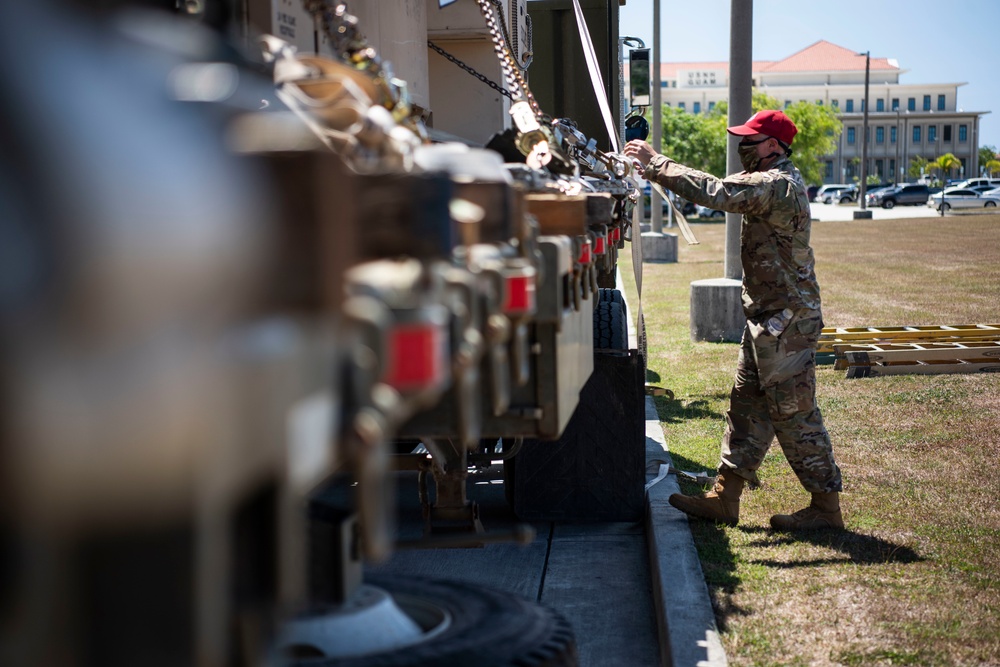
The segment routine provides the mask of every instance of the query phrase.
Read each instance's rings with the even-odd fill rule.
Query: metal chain
[[[494,0],[477,0],[488,29],[507,84],[512,93],[511,100],[525,99],[537,117],[542,116],[541,109],[527,85],[511,53],[507,42],[504,38],[503,23],[498,24],[494,9]]]
[[[456,57],[444,50],[428,39],[427,43],[429,47],[451,62],[467,72],[503,95],[513,100],[513,96],[510,91],[505,89]]]

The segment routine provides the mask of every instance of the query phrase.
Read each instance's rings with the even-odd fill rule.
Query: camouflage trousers
[[[819,311],[806,309],[797,311],[782,334],[776,338],[764,326],[768,316],[748,320],[742,339],[735,381],[731,393],[726,429],[722,444],[722,465],[753,483],[757,483],[756,473],[775,436],[791,467],[806,490],[810,492],[842,491],[841,473],[833,455],[832,445],[816,402],[815,347],[823,325]]]

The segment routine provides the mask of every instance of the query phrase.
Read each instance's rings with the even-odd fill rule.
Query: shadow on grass
[[[844,563],[848,561],[855,564],[916,563],[925,560],[911,548],[884,539],[847,530],[804,531],[797,533],[784,533],[761,527],[740,527],[742,531],[749,534],[760,533],[762,538],[753,541],[750,546],[759,547],[774,547],[807,543],[816,546],[823,547],[838,551],[846,555],[847,559],[834,557],[814,559],[781,561],[772,559],[764,559],[749,561],[757,564],[782,569]]]
[[[713,419],[720,419],[724,417],[722,413],[709,408],[710,402],[705,399],[696,399],[683,403],[678,400],[669,400],[665,397],[654,397],[654,401],[660,421],[667,423],[679,423],[687,420],[712,418]]]
[[[913,548],[880,538],[847,530],[813,531],[797,533],[778,532],[766,527],[744,526],[729,528],[709,521],[690,519],[689,524],[706,583],[710,591],[717,624],[721,632],[726,632],[731,618],[748,616],[751,612],[735,602],[742,583],[738,567],[739,559],[730,542],[732,531],[738,531],[751,537],[749,547],[779,547],[806,544],[827,548],[842,553],[844,557],[808,558],[782,560],[775,558],[745,560],[741,562],[777,569],[831,565],[841,565],[847,562],[864,565],[894,563],[907,564],[925,561]],[[706,469],[705,465],[671,452],[672,464],[680,470],[698,472]],[[679,483],[682,493],[692,496],[706,489],[680,477]]]

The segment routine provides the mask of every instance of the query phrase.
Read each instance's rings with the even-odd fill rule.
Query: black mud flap
[[[513,510],[523,520],[626,521],[640,520],[644,514],[645,453],[644,366],[637,350],[618,352],[602,352],[594,354],[594,371],[581,393],[580,402],[561,438],[555,441],[526,440],[506,481],[513,482]]]

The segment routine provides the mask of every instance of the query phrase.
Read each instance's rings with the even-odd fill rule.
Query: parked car
[[[698,217],[703,218],[724,218],[726,214],[722,211],[716,210],[700,205],[696,207]]]
[[[947,211],[952,208],[994,208],[1000,205],[1000,197],[987,197],[971,188],[948,188],[941,193],[937,193],[929,197],[927,205],[937,210]]]
[[[988,190],[982,193],[983,197],[1000,198],[1000,187],[997,187],[991,190]]]
[[[971,188],[981,185],[991,185],[994,187],[1000,187],[1000,179],[994,178],[979,177],[977,178],[970,178],[958,183],[956,187]]]
[[[823,203],[826,196],[832,191],[838,191],[849,187],[849,184],[829,184],[820,186],[812,200],[814,202]]]
[[[854,184],[836,194],[836,202],[843,204],[851,203],[857,201],[860,189],[860,185]],[[890,183],[870,185],[866,187],[866,196],[876,191],[894,186],[896,184]]]
[[[972,186],[967,187],[981,194],[994,189],[998,187],[997,185],[989,184],[982,184],[978,185]]]
[[[930,195],[930,190],[928,186],[923,184],[907,184],[882,189],[866,195],[866,206],[880,206],[884,208],[892,208],[897,205],[921,205],[926,204]]]
[[[694,215],[696,212],[696,205],[673,194],[668,192],[674,197],[674,203],[681,211],[684,216]],[[644,217],[648,219],[651,214],[651,187],[648,181],[644,186],[643,209]],[[662,213],[669,216],[669,205],[667,201],[661,198]]]

